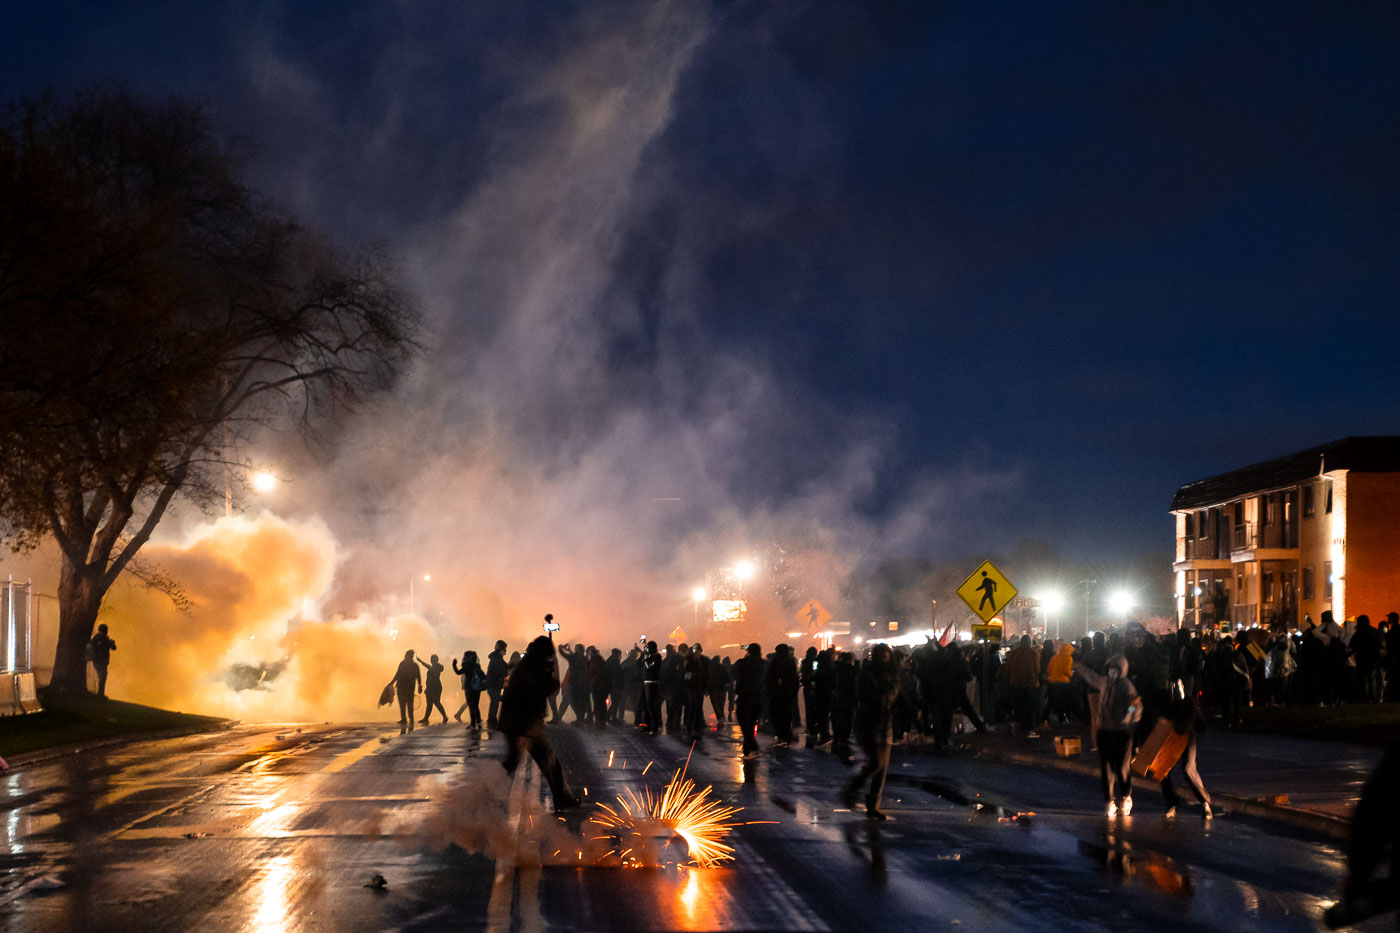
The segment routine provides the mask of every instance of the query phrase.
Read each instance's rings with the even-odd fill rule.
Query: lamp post
[[[1061,613],[1065,600],[1064,594],[1058,591],[1047,591],[1038,598],[1045,612],[1047,621],[1046,627],[1048,636],[1049,624],[1049,618],[1053,616],[1055,620],[1055,639],[1058,643],[1062,638],[1061,625]]]
[[[693,589],[692,594],[694,603],[693,620],[693,630],[696,637],[700,637],[699,624],[699,607],[702,601],[704,601],[707,595],[706,589],[702,586],[698,586]],[[704,637],[708,638],[708,632],[706,632]]]
[[[410,613],[416,613],[415,584],[417,577],[411,577],[409,582],[410,584]],[[421,576],[422,581],[427,582],[431,580],[431,575],[426,573]]]

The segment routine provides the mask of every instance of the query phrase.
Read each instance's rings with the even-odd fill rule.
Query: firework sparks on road
[[[641,795],[629,790],[626,797],[617,796],[617,807],[599,803],[600,812],[589,821],[605,831],[594,839],[611,840],[612,848],[606,857],[616,857],[626,866],[641,867],[660,861],[647,858],[646,847],[664,836],[662,847],[669,846],[671,836],[678,836],[686,842],[689,859],[702,868],[733,859],[733,849],[722,840],[738,823],[731,819],[743,808],[725,806],[721,801],[710,797],[711,785],[698,790],[693,780],[686,777],[688,760],[659,795],[646,787]]]

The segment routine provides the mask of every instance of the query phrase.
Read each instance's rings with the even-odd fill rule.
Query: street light
[[[702,586],[696,586],[692,592],[694,602],[693,623],[693,631],[697,638],[700,636],[699,625],[699,605],[706,599],[707,593],[706,589]],[[706,635],[708,638],[708,631]]]
[[[1048,619],[1054,615],[1056,626],[1055,637],[1057,641],[1061,639],[1060,620],[1060,613],[1065,604],[1065,595],[1061,592],[1052,590],[1042,593],[1038,599],[1045,612],[1047,619],[1047,631],[1048,629]]]
[[[746,581],[750,579],[755,575],[756,569],[754,563],[748,560],[736,562],[733,571],[735,578],[741,581]]]
[[[415,584],[417,577],[411,577],[409,582],[410,584],[410,613],[416,613]],[[431,581],[431,575],[425,572],[420,578],[425,582]]]
[[[1109,595],[1108,604],[1110,611],[1115,615],[1125,617],[1136,606],[1134,594],[1125,589],[1119,589],[1114,591]]]
[[[275,489],[278,483],[278,479],[272,474],[266,471],[259,471],[252,476],[251,483],[254,489],[260,493],[267,493]]]

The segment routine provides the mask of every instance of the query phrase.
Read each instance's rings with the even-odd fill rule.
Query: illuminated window
[[[1330,600],[1333,595],[1333,586],[1332,563],[1330,560],[1323,563],[1324,583],[1324,598]]]
[[[1302,486],[1302,502],[1303,514],[1305,518],[1314,516],[1316,510],[1315,497],[1315,487],[1311,482]]]

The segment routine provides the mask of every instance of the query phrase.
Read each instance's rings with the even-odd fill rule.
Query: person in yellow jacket
[[[1072,643],[1067,641],[1060,644],[1055,655],[1048,663],[1049,695],[1049,716],[1053,722],[1056,717],[1061,724],[1068,723],[1073,711],[1073,690],[1071,683],[1073,672],[1074,650]]]

